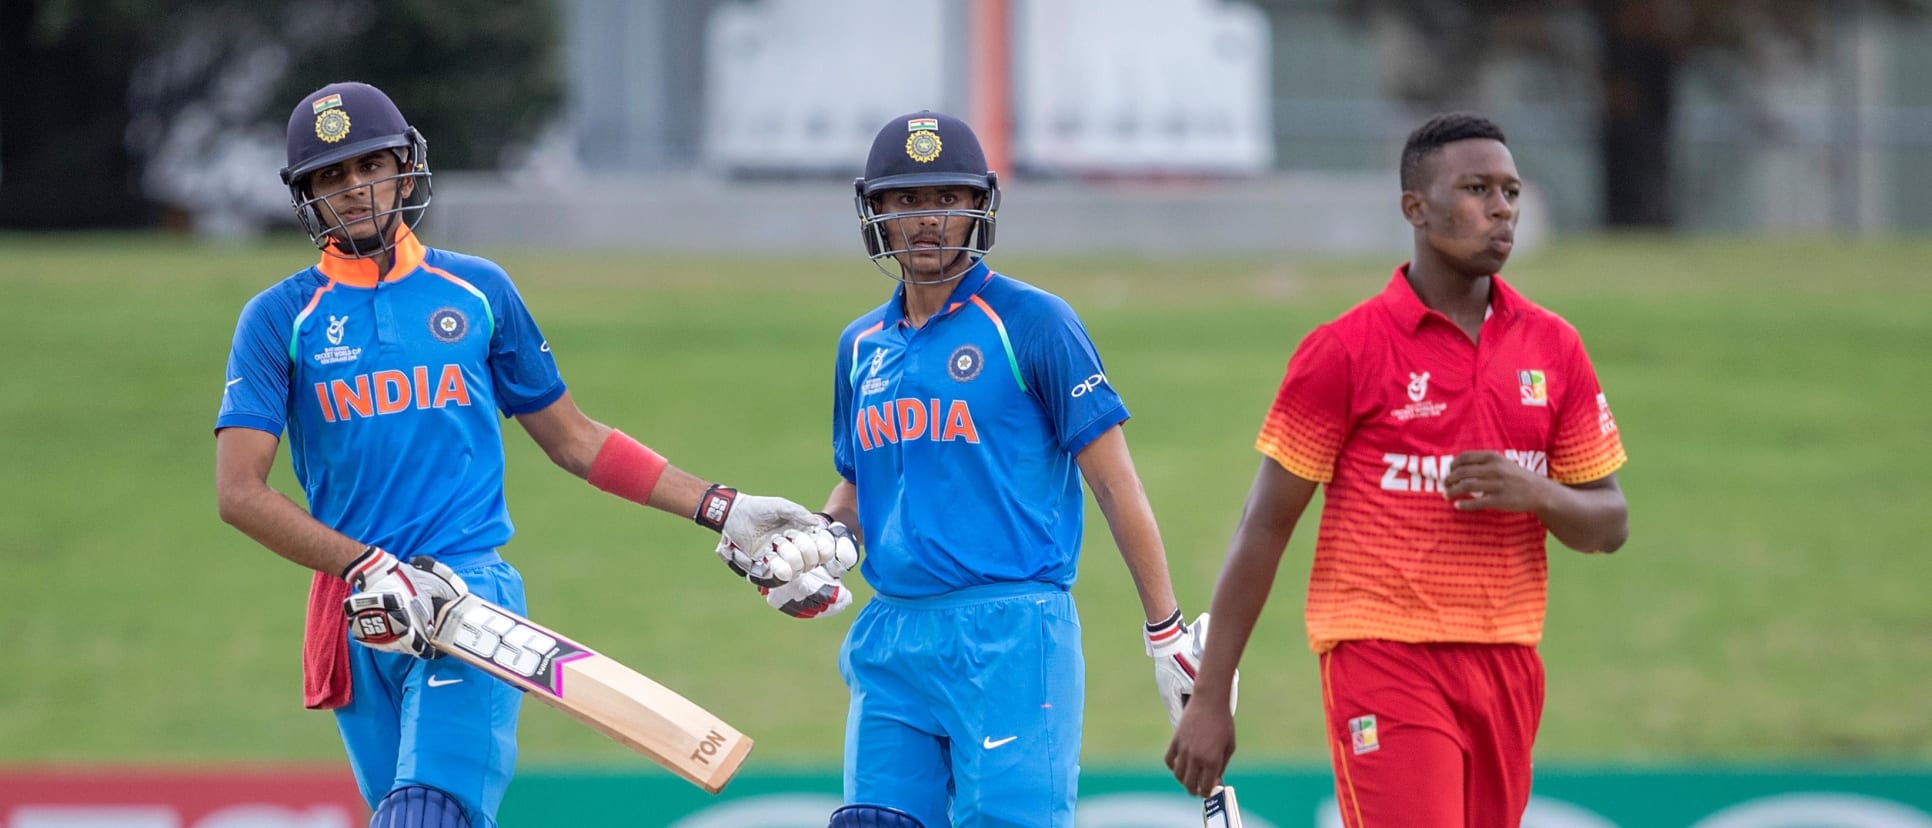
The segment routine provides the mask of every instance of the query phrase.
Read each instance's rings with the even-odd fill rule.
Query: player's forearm
[[[1153,513],[1138,485],[1130,492],[1103,492],[1096,487],[1096,499],[1107,522],[1117,547],[1136,587],[1146,618],[1149,622],[1159,622],[1169,617],[1177,607],[1165,554]]]
[[[1269,596],[1284,550],[1319,484],[1286,471],[1276,460],[1265,457],[1260,463],[1215,588],[1211,609],[1214,624],[1196,686],[1198,695],[1209,694],[1215,705],[1228,702],[1233,676],[1250,635]]]
[[[1113,537],[1134,582],[1148,622],[1157,623],[1171,616],[1177,607],[1163,546],[1154,516],[1128,450],[1123,430],[1117,424],[1095,439],[1076,456],[1076,460],[1108,524]]]
[[[1165,554],[1154,515],[1136,476],[1127,475],[1125,480],[1114,477],[1089,477],[1089,483],[1119,551],[1135,585],[1147,619],[1152,624],[1170,617],[1177,607]]]
[[[1252,526],[1245,519],[1236,534],[1216,585],[1210,607],[1213,623],[1196,684],[1196,698],[1205,697],[1216,706],[1227,704],[1232,690],[1232,679],[1249,639],[1270,594],[1282,554],[1288,540],[1288,531],[1275,532]]]
[[[668,463],[650,492],[647,506],[687,519],[693,517],[704,494],[712,486],[709,482]]]
[[[319,522],[289,498],[264,484],[254,486],[224,487],[218,494],[221,519],[278,555],[299,565],[338,577],[367,545],[362,541],[348,537]]]
[[[1614,486],[1572,487],[1552,482],[1545,496],[1545,504],[1535,512],[1552,534],[1568,548],[1582,552],[1613,552],[1620,548],[1628,538],[1628,518],[1627,505],[1620,489]]]

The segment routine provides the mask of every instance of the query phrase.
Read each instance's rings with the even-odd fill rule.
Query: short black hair
[[[1496,123],[1484,117],[1469,113],[1450,113],[1435,115],[1409,135],[1403,149],[1400,162],[1400,185],[1404,191],[1423,189],[1424,163],[1430,155],[1438,151],[1446,144],[1469,139],[1488,139],[1507,144],[1503,131]]]

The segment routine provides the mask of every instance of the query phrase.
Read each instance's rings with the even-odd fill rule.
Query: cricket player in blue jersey
[[[793,501],[740,494],[685,473],[628,435],[587,418],[568,394],[548,344],[506,273],[489,260],[424,246],[410,229],[431,199],[425,140],[384,93],[364,83],[335,83],[306,96],[291,114],[283,176],[301,224],[322,253],[319,261],[258,294],[240,313],[216,426],[218,499],[222,519],[277,554],[313,570],[304,661],[306,706],[332,710],[376,828],[491,827],[515,763],[519,691],[456,659],[432,659],[427,641],[435,608],[470,591],[522,614],[526,605],[522,578],[496,551],[513,535],[503,493],[504,451],[498,413],[515,418],[557,465],[606,491],[718,530],[737,549],[761,551],[734,564],[783,581],[821,563],[819,520]],[[266,483],[284,429],[308,511]],[[350,591],[359,590],[345,626]]]
[[[867,255],[900,284],[888,301],[849,324],[840,337],[834,378],[833,445],[837,482],[824,511],[830,521],[853,527],[869,551],[860,570],[877,595],[856,618],[840,653],[840,671],[850,690],[842,806],[831,818],[833,828],[1073,825],[1086,679],[1079,622],[1071,596],[1083,532],[1082,478],[1090,485],[1139,592],[1147,652],[1156,658],[1157,687],[1173,718],[1191,690],[1197,628],[1182,623],[1156,522],[1133,465],[1121,425],[1129,417],[1080,319],[1061,298],[991,269],[983,259],[993,243],[1000,189],[971,128],[954,116],[924,111],[893,119],[877,134],[855,190]]]

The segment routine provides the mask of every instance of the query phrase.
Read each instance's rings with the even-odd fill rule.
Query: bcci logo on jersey
[[[435,338],[446,343],[453,343],[461,340],[467,331],[467,317],[455,308],[445,308],[435,311],[429,318],[429,330]]]
[[[947,364],[949,376],[957,382],[967,382],[977,378],[983,366],[983,354],[975,345],[965,344],[956,349],[949,358]]]

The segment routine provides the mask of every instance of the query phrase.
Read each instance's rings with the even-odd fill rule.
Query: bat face
[[[470,601],[471,596],[460,600],[439,619],[433,642],[439,649],[475,660],[487,661],[492,672],[527,691],[543,693],[560,698],[564,695],[561,667],[566,663],[598,655],[576,643],[552,634],[515,614],[480,599]]]
[[[1233,786],[1223,786],[1215,789],[1203,803],[1203,828],[1241,828],[1242,822]]]
[[[688,699],[603,655],[474,595],[467,595],[442,609],[431,644],[436,648],[497,676],[646,756],[712,793],[717,793],[739,769],[752,747],[752,740]]]

